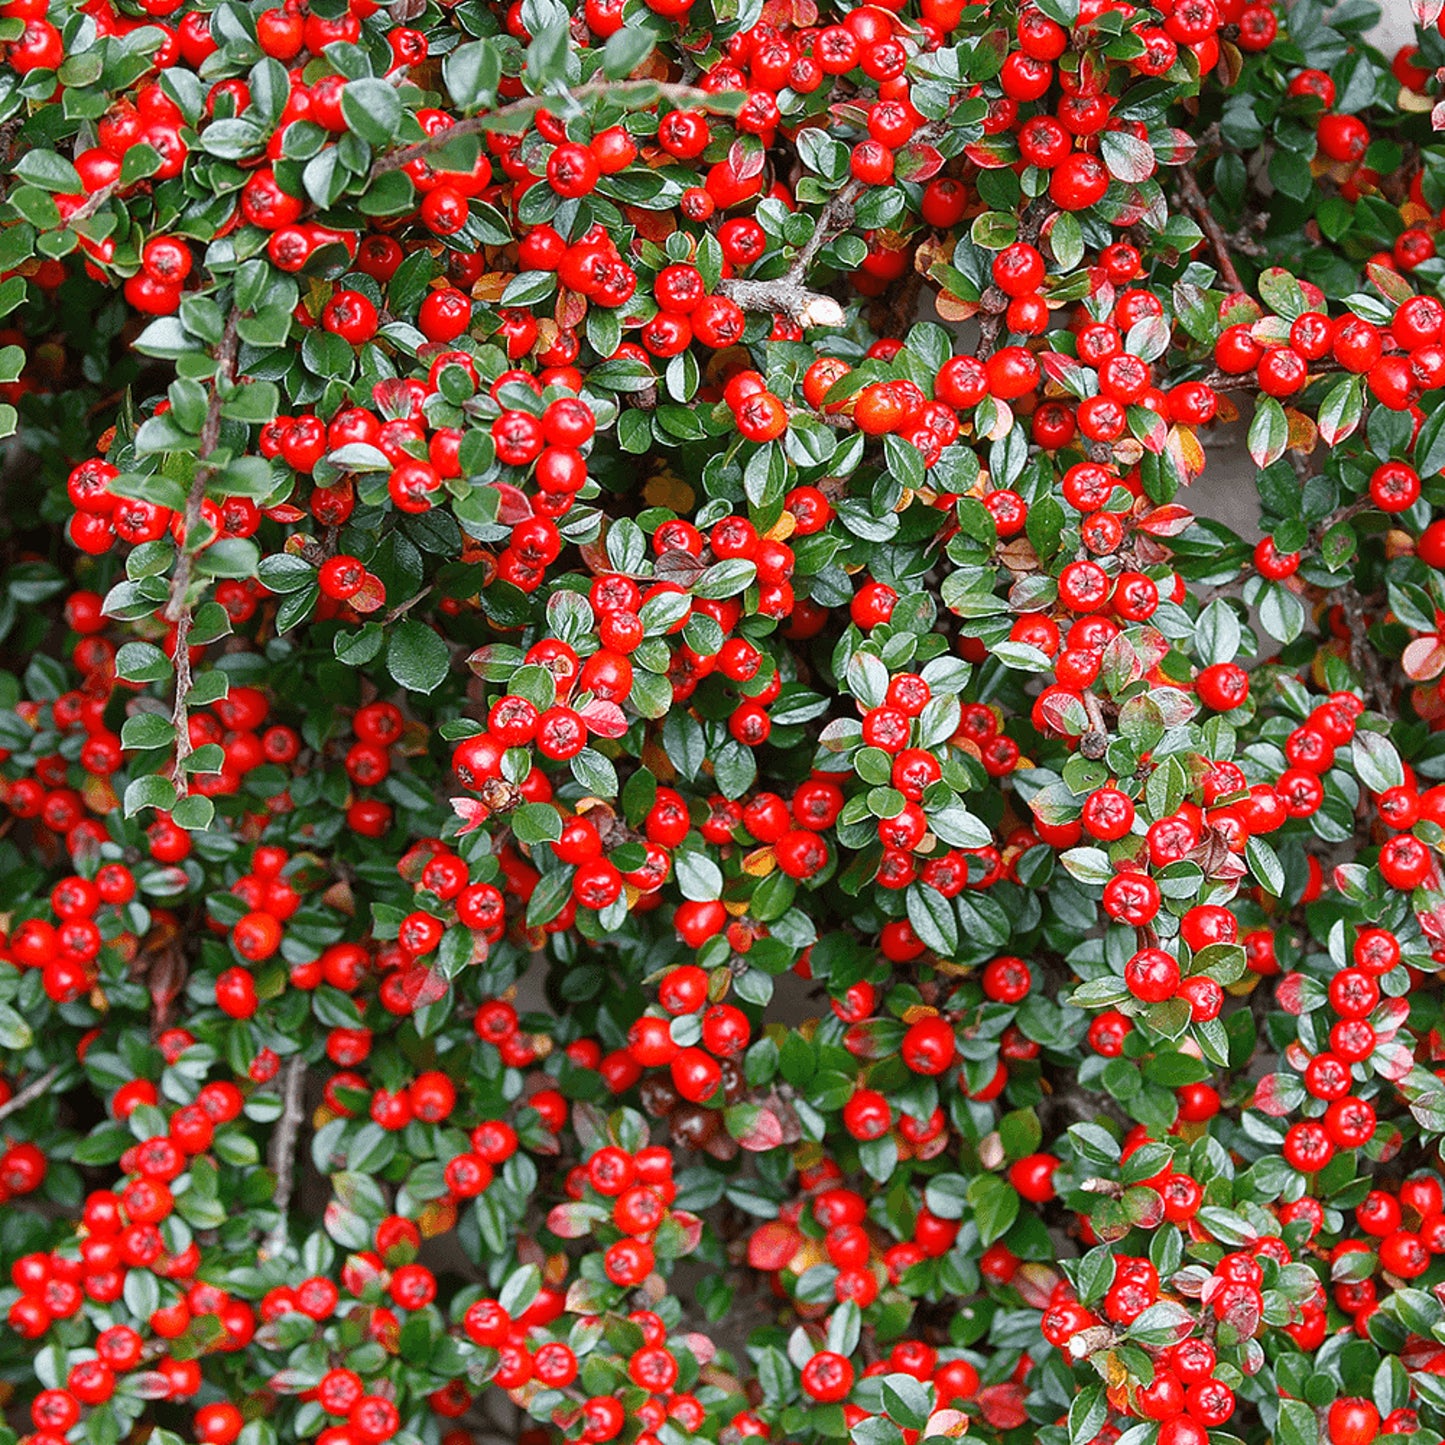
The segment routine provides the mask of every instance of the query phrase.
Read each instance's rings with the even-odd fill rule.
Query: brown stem
[[[838,326],[843,322],[843,307],[833,299],[806,287],[808,269],[825,246],[848,230],[853,222],[856,202],[868,187],[852,178],[830,198],[818,218],[811,237],[797,253],[784,276],[768,280],[724,280],[717,289],[743,309],[768,314],[786,314],[801,324]],[[930,144],[946,133],[946,122],[934,120],[916,134],[915,143]]]
[[[1008,302],[1002,292],[995,286],[991,285],[985,288],[980,304],[979,321],[979,337],[976,353],[978,360],[987,361],[996,351],[1003,329]]]
[[[1257,373],[1252,369],[1242,373],[1230,373],[1216,369],[1203,376],[1194,379],[1208,386],[1216,392],[1258,391]],[[1332,361],[1310,363],[1309,378],[1311,382],[1325,377],[1344,374],[1345,368]]]
[[[832,196],[819,216],[812,235],[798,252],[785,275],[769,280],[729,279],[720,283],[718,290],[745,310],[768,314],[785,314],[800,324],[840,326],[844,311],[838,301],[806,287],[808,269],[823,247],[845,231],[852,222],[855,203],[864,188],[860,182],[851,180]]]
[[[1109,735],[1100,700],[1093,692],[1086,689],[1082,694],[1085,710],[1089,724],[1089,730],[1080,741],[1080,751],[1086,757],[1097,760],[1103,757],[1108,749]]]
[[[461,120],[443,131],[380,158],[372,167],[371,178],[403,168],[414,160],[423,159],[460,137],[485,133],[499,128],[499,120],[527,117],[550,106],[602,97],[627,99],[634,97],[641,107],[662,99],[679,106],[697,107],[730,114],[733,108],[724,93],[709,92],[692,86],[648,80],[614,81],[604,79],[591,81],[570,91],[566,97],[542,95],[528,96],[486,113]]]
[[[1371,498],[1367,495],[1347,505],[1339,508],[1325,517],[1314,529],[1312,543],[1317,546],[1324,536],[1334,527],[1370,509],[1373,504]]]
[[[188,700],[193,684],[187,647],[193,617],[187,595],[191,582],[195,555],[190,546],[200,525],[206,488],[216,470],[206,460],[219,445],[223,394],[236,380],[239,310],[232,308],[216,352],[216,371],[212,382],[197,455],[197,464],[183,517],[183,541],[170,587],[164,616],[177,628],[174,661],[176,681],[172,719],[176,730],[176,751],[173,779],[179,792],[183,784],[184,762],[192,751],[187,723]]]
[[[46,1093],[60,1072],[60,1066],[56,1065],[32,1081],[12,1097],[0,1106],[0,1120],[7,1118],[23,1109]]]
[[[718,292],[738,305],[741,309],[770,315],[783,314],[802,326],[837,326],[842,324],[844,313],[842,306],[834,298],[808,288],[790,274],[771,280],[739,279],[723,279],[718,286]]]
[[[1230,254],[1228,239],[1213,214],[1193,172],[1187,168],[1182,168],[1179,173],[1181,190],[1185,201],[1209,240],[1222,278],[1233,294],[1243,292],[1244,288]]]
[[[258,1252],[264,1258],[272,1258],[285,1250],[288,1233],[288,1211],[294,1187],[296,1156],[304,1109],[305,1059],[298,1053],[286,1063],[282,1086],[283,1106],[271,1144],[270,1166],[277,1179],[272,1204],[280,1217]]]
[[[1368,623],[1364,613],[1364,601],[1353,585],[1346,585],[1340,592],[1340,603],[1349,633],[1349,655],[1352,668],[1364,682],[1367,694],[1377,710],[1388,717],[1392,716],[1391,691],[1381,669],[1381,657],[1377,650],[1369,644],[1367,637]]]
[[[86,201],[66,218],[65,226],[73,226],[95,215],[120,189],[119,181],[114,181],[99,188],[88,197]]]
[[[432,585],[428,585],[415,595],[392,608],[381,620],[383,626],[390,624],[403,616],[427,597],[433,590]]]
[[[843,233],[852,224],[856,202],[865,189],[863,183],[855,179],[850,181],[830,199],[819,217],[813,233],[794,259],[788,274],[797,281],[802,281],[813,261],[824,246]]]

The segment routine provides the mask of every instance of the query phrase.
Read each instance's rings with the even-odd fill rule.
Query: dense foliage
[[[1370,47],[1370,3],[1131,0],[837,0],[283,0],[4,0],[0,76],[0,427],[12,435],[0,536],[0,910],[0,1365],[13,1441],[223,1445],[464,1445],[471,1440],[909,1445],[967,1434],[1046,1445],[1348,1444],[1445,1434],[1445,874],[1445,146],[1434,142],[1440,0],[1419,0],[1418,42],[1389,58]],[[1190,513],[1188,487],[1232,421],[1253,457],[1249,539]]]

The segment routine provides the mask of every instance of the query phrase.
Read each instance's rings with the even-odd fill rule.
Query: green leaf
[[[333,651],[338,661],[352,667],[361,667],[372,661],[380,651],[384,640],[384,630],[379,623],[367,622],[359,630],[338,632],[333,641]]]
[[[546,803],[527,803],[508,815],[513,831],[520,842],[530,845],[539,843],[560,841],[562,834],[562,818],[556,807]]]
[[[526,52],[526,71],[529,82],[539,87],[551,83],[564,82],[566,78],[566,65],[570,39],[569,27],[565,17],[548,22],[535,32]]]
[[[1245,858],[1251,870],[1262,886],[1270,895],[1277,898],[1282,896],[1285,882],[1284,870],[1273,848],[1258,837],[1251,837],[1246,842]]]
[[[172,664],[161,649],[147,643],[134,642],[123,644],[116,656],[116,675],[128,682],[147,683],[163,680],[171,676]]]
[[[570,762],[570,768],[576,781],[589,793],[605,798],[615,798],[619,792],[619,784],[615,767],[609,758],[591,747],[584,747]]]
[[[1372,792],[1378,794],[1402,785],[1404,781],[1403,767],[1396,749],[1382,733],[1360,731],[1356,735],[1352,743],[1351,756],[1355,771],[1361,782]]]
[[[970,237],[975,245],[986,250],[1000,251],[1018,239],[1018,220],[1015,215],[999,211],[985,211],[975,218],[971,226]]]
[[[1283,643],[1291,642],[1301,635],[1307,619],[1304,606],[1297,595],[1281,584],[1272,582],[1266,589],[1259,601],[1260,621],[1270,636]]]
[[[1292,322],[1309,309],[1305,296],[1298,282],[1292,274],[1280,267],[1272,267],[1265,270],[1259,278],[1258,289],[1261,298],[1269,308],[1287,320]]]
[[[501,297],[501,304],[508,307],[523,307],[532,305],[551,295],[556,288],[556,276],[554,272],[542,271],[529,271],[520,273],[509,281]]]
[[[1289,427],[1283,408],[1278,400],[1269,396],[1260,396],[1248,433],[1248,449],[1257,466],[1261,468],[1268,467],[1282,456],[1288,443]]]
[[[1080,224],[1074,215],[1068,212],[1058,212],[1048,239],[1058,265],[1065,271],[1073,270],[1083,260],[1084,244]]]
[[[415,619],[407,619],[401,623],[391,637],[387,652],[387,668],[395,683],[411,692],[431,694],[446,677],[449,667],[449,654],[446,644],[439,635],[424,623]]]
[[[24,152],[13,168],[14,173],[24,180],[57,194],[79,195],[84,189],[79,175],[73,165],[55,152],[43,149],[31,149]]]
[[[122,726],[121,737],[122,746],[128,750],[144,750],[171,746],[175,738],[175,729],[169,718],[153,713],[140,713],[126,718]]]
[[[34,1040],[33,1031],[21,1014],[8,1004],[0,1003],[0,1047],[17,1051],[29,1048]]]
[[[193,794],[180,799],[171,811],[172,821],[179,827],[189,831],[203,831],[209,827],[214,817],[214,804],[210,798],[199,794]]]
[[[129,186],[158,172],[164,163],[159,150],[145,142],[129,146],[122,161],[120,180],[123,186]]]
[[[493,41],[483,39],[463,44],[447,55],[443,63],[443,79],[457,106],[464,112],[471,112],[491,103],[502,74],[501,61]]]
[[[349,129],[373,146],[384,146],[395,137],[401,124],[403,107],[396,88],[387,81],[375,78],[363,78],[348,82],[342,91],[341,109]]]
[[[272,592],[283,594],[298,591],[312,583],[316,577],[316,567],[301,557],[286,553],[276,553],[262,559],[258,569],[259,580]]]
[[[1338,381],[1326,395],[1320,407],[1318,425],[1321,437],[1327,446],[1333,447],[1353,433],[1358,426],[1363,413],[1364,384],[1360,376],[1349,376]],[[1438,421],[1442,414],[1437,410],[1422,429],[1421,444],[1424,439],[1424,432],[1432,420]],[[1421,466],[1422,475],[1428,470]]]
[[[1070,1445],[1083,1445],[1095,1438],[1108,1416],[1108,1404],[1102,1384],[1093,1384],[1083,1387],[1074,1398],[1069,1410],[1068,1420]]]
[[[958,950],[959,936],[957,915],[950,900],[934,889],[922,884],[911,884],[907,890],[906,897],[907,914],[911,925],[921,941],[940,955],[951,958]]]
[[[603,70],[609,79],[621,79],[629,75],[655,48],[656,36],[642,25],[625,25],[608,38],[603,51]]]
[[[1018,1216],[1021,1201],[1017,1191],[1005,1180],[996,1175],[984,1174],[975,1179],[968,1189],[968,1198],[972,1208],[981,1243],[986,1246],[995,1242],[1005,1234]]]
[[[1123,130],[1105,132],[1100,138],[1100,154],[1112,177],[1128,183],[1138,183],[1151,179],[1157,167],[1157,159],[1149,143]]]
[[[147,808],[163,811],[171,809],[175,805],[176,793],[175,786],[169,779],[158,775],[145,775],[134,780],[127,786],[124,797],[123,806],[125,816],[130,817]]]
[[[882,1399],[888,1417],[904,1430],[922,1430],[932,1411],[932,1394],[931,1387],[913,1376],[902,1373],[892,1373],[882,1377]]]
[[[1287,1399],[1280,1401],[1279,1410],[1274,1438],[1277,1445],[1317,1445],[1321,1432],[1313,1408],[1303,1400]]]
[[[1270,159],[1268,171],[1270,181],[1279,192],[1293,200],[1302,201],[1309,198],[1314,187],[1314,181],[1308,161],[1304,156],[1280,146],[1276,148]]]

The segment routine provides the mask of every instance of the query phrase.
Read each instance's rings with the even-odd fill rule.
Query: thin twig
[[[425,599],[433,591],[433,584],[429,584],[412,597],[398,604],[389,611],[381,620],[383,627],[399,619]]]
[[[1231,373],[1215,369],[1203,376],[1191,379],[1204,384],[1217,393],[1245,391],[1256,392],[1259,388],[1257,371],[1252,367],[1243,373]],[[1344,374],[1346,369],[1338,363],[1331,361],[1310,362],[1308,375],[1310,384],[1325,377]],[[1286,403],[1292,402],[1295,398],[1285,398]]]
[[[1350,583],[1340,590],[1340,604],[1349,634],[1348,642],[1350,666],[1363,681],[1368,696],[1378,711],[1388,717],[1393,716],[1391,690],[1381,670],[1381,654],[1369,643],[1367,635],[1368,625],[1364,612],[1364,602],[1356,588]]]
[[[59,1065],[53,1067],[32,1081],[6,1102],[0,1105],[0,1120],[7,1118],[23,1109],[46,1093],[61,1071]]]
[[[789,275],[800,281],[805,277],[808,269],[823,247],[845,231],[852,224],[857,200],[865,189],[863,183],[855,179],[850,181],[830,199],[820,216],[812,234],[795,258],[790,268]]]
[[[1353,518],[1370,509],[1374,504],[1368,494],[1346,505],[1336,509],[1318,523],[1313,530],[1312,542],[1314,546],[1318,546],[1324,536],[1336,526]],[[1306,479],[1301,474],[1301,480]]]
[[[834,299],[807,287],[807,276],[811,265],[825,246],[848,230],[854,220],[856,202],[868,187],[858,179],[851,179],[830,198],[818,218],[811,236],[797,253],[784,275],[773,279],[727,279],[717,289],[743,309],[768,314],[785,314],[800,324],[834,326],[843,324],[844,308]],[[931,144],[947,131],[946,121],[938,120],[923,127],[913,139],[913,144]]]
[[[844,310],[835,299],[809,289],[806,283],[808,269],[824,246],[847,230],[852,223],[856,201],[864,188],[860,182],[851,180],[832,196],[819,216],[809,240],[798,252],[784,275],[773,279],[728,279],[719,284],[718,291],[745,310],[769,314],[785,314],[801,325],[841,325]]]
[[[285,1250],[288,1234],[288,1212],[294,1185],[296,1158],[304,1107],[305,1060],[303,1055],[297,1053],[286,1063],[282,1086],[283,1106],[271,1144],[270,1166],[277,1180],[271,1206],[278,1212],[279,1218],[259,1251],[264,1258],[272,1258]]]
[[[1083,756],[1096,760],[1103,757],[1108,748],[1109,731],[1103,715],[1101,701],[1092,691],[1085,689],[1082,695],[1085,710],[1089,724],[1089,730],[1080,740],[1080,750]]]
[[[118,181],[114,181],[99,188],[88,197],[86,201],[67,217],[64,223],[68,228],[93,217],[120,189]]]
[[[1180,185],[1184,200],[1209,239],[1221,276],[1233,294],[1243,292],[1244,288],[1231,257],[1227,237],[1210,210],[1207,200],[1192,171],[1183,167],[1180,171]]]
[[[229,389],[236,381],[239,311],[232,309],[216,352],[216,371],[211,386],[197,454],[197,464],[183,517],[183,539],[164,614],[176,627],[174,662],[176,681],[172,719],[176,730],[176,753],[173,778],[180,789],[185,761],[192,751],[187,720],[188,702],[193,683],[189,659],[189,636],[193,616],[187,596],[192,576],[194,556],[192,548],[201,520],[206,488],[216,470],[206,462],[219,444],[224,389]]]
[[[524,118],[544,109],[601,97],[624,99],[634,98],[642,106],[663,100],[682,107],[698,107],[731,114],[733,105],[723,92],[710,92],[692,86],[651,80],[617,81],[603,79],[591,81],[572,90],[566,96],[544,95],[528,96],[492,111],[465,119],[420,141],[381,157],[372,167],[371,178],[403,168],[414,160],[424,159],[458,138],[506,128],[498,121]]]

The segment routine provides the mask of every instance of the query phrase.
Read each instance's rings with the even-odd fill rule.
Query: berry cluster
[[[1370,45],[1363,11],[1226,0],[904,0],[816,5],[708,0],[231,1],[7,0],[0,37],[0,432],[17,434],[0,578],[0,1233],[6,1421],[27,1445],[148,1438],[156,1445],[474,1445],[499,1433],[530,1445],[1039,1439],[1042,1445],[1349,1445],[1445,1433],[1445,1215],[1438,1156],[1445,1129],[1445,292],[1440,0],[1417,0],[1417,37],[1389,61]],[[1255,465],[1239,534],[1188,504],[1234,421]]]

